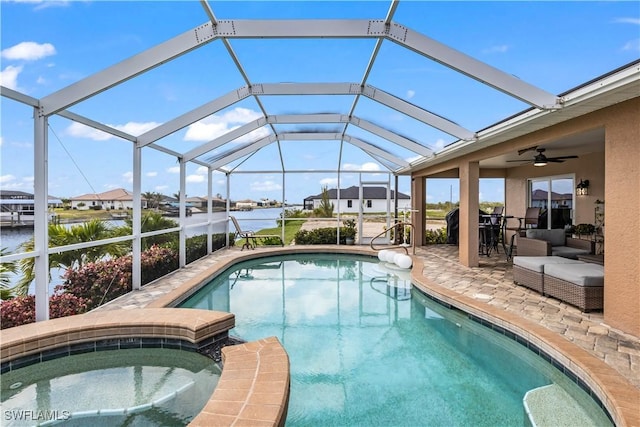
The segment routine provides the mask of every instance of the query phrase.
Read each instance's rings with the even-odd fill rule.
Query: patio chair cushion
[[[576,260],[578,255],[587,254],[591,251],[584,249],[576,248],[568,246],[552,246],[551,250],[553,256],[563,257],[570,258]]]
[[[526,229],[526,237],[536,239],[548,241],[550,242],[552,247],[557,246],[564,246],[566,243],[566,234],[564,229]]]
[[[572,259],[562,257],[558,256],[517,256],[513,258],[513,264],[526,269],[537,272],[542,273],[544,272],[544,266],[547,264],[563,264],[576,263],[580,261]]]
[[[544,267],[544,275],[553,277],[585,287],[604,287],[604,266],[592,263],[587,263],[579,261],[569,264],[546,264]]]

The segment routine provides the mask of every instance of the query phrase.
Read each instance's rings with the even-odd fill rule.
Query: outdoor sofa
[[[599,310],[603,309],[604,269],[602,265],[554,256],[516,256],[513,260],[513,272],[514,282],[534,290],[544,295],[550,296],[577,307],[583,311]]]
[[[580,255],[593,253],[595,248],[595,243],[589,240],[579,239],[566,236],[565,229],[527,229],[525,233],[525,237],[517,236],[517,256],[558,256],[567,258],[576,259]]]

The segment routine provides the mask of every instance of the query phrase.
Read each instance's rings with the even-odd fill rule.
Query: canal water
[[[248,211],[239,211],[231,212],[231,215],[237,218],[240,226],[244,230],[252,230],[256,231],[267,228],[272,228],[277,226],[276,220],[280,217],[283,208],[261,208]],[[33,238],[33,228],[18,228],[2,227],[0,230],[0,248],[6,248],[5,254],[20,252],[19,246]],[[202,234],[206,232],[207,225],[199,227],[188,227],[190,226],[206,222],[207,218],[207,213],[195,213],[191,216],[187,217],[185,223],[187,236]],[[52,269],[51,273],[50,294],[55,286],[62,283],[61,275],[65,271],[58,269]],[[213,225],[213,233],[221,233],[225,232],[226,222],[221,222]],[[213,212],[213,221],[222,220],[226,217],[226,212]],[[126,223],[122,220],[110,220],[109,223],[113,226],[120,226]],[[18,275],[10,275],[12,284],[16,283],[18,279]],[[230,223],[230,230],[234,231],[233,225]],[[66,224],[70,227],[77,224]],[[173,218],[178,223],[178,218]],[[33,289],[29,291],[32,293]]]

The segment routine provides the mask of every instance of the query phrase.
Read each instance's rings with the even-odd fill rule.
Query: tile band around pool
[[[477,270],[467,269],[456,263],[456,248],[446,247],[419,248],[415,258],[414,283],[441,300],[464,309],[476,316],[525,337],[539,348],[552,355],[572,369],[577,366],[576,371],[588,374],[584,380],[598,394],[617,425],[640,425],[637,409],[640,400],[638,390],[629,381],[639,384],[637,370],[637,359],[633,358],[633,348],[638,345],[637,339],[618,338],[613,330],[609,333],[612,338],[620,340],[621,356],[631,353],[631,370],[623,365],[610,365],[612,359],[607,358],[608,364],[603,363],[604,357],[610,349],[605,348],[603,354],[591,352],[590,348],[579,347],[587,340],[577,340],[573,343],[563,336],[562,331],[548,329],[540,325],[537,318],[528,317],[528,311],[518,307],[537,305],[543,309],[548,303],[535,294],[524,292],[524,297],[519,301],[511,299],[501,307],[495,307],[479,296],[485,293],[481,284],[477,286],[471,281],[462,292],[453,285],[449,290],[446,283],[465,280],[471,275],[477,274]],[[289,248],[279,249],[263,249],[251,252],[235,250],[219,251],[159,281],[146,286],[141,291],[132,293],[103,307],[99,311],[117,310],[121,308],[130,309],[148,306],[162,307],[180,298],[176,295],[187,293],[191,289],[237,261],[270,254],[296,252]],[[499,266],[489,271],[492,275],[484,281],[500,291],[513,292],[514,287],[509,277],[510,269]],[[605,330],[606,326],[593,319],[594,315],[590,315],[582,321],[588,326],[590,333]],[[361,247],[340,247],[341,251],[373,255],[371,251]],[[336,246],[307,248],[309,251],[336,252]],[[574,318],[580,316],[569,308],[567,312],[563,313],[564,307],[559,307],[560,313]],[[436,275],[432,269],[425,270],[425,265],[440,267]]]

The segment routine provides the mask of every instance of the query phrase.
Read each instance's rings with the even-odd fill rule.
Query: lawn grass
[[[111,213],[112,214],[130,213],[130,211],[124,210],[83,210],[69,209],[57,208],[53,210],[53,212],[61,222],[80,222],[89,221],[94,219],[107,220],[112,219]]]
[[[304,220],[288,220],[286,222],[285,229],[284,244],[289,245],[293,240],[295,235],[300,229],[304,223]],[[262,235],[266,234],[271,235],[281,235],[281,227],[274,227],[260,230],[256,232],[256,235]],[[258,245],[263,245],[259,238],[258,240]]]

